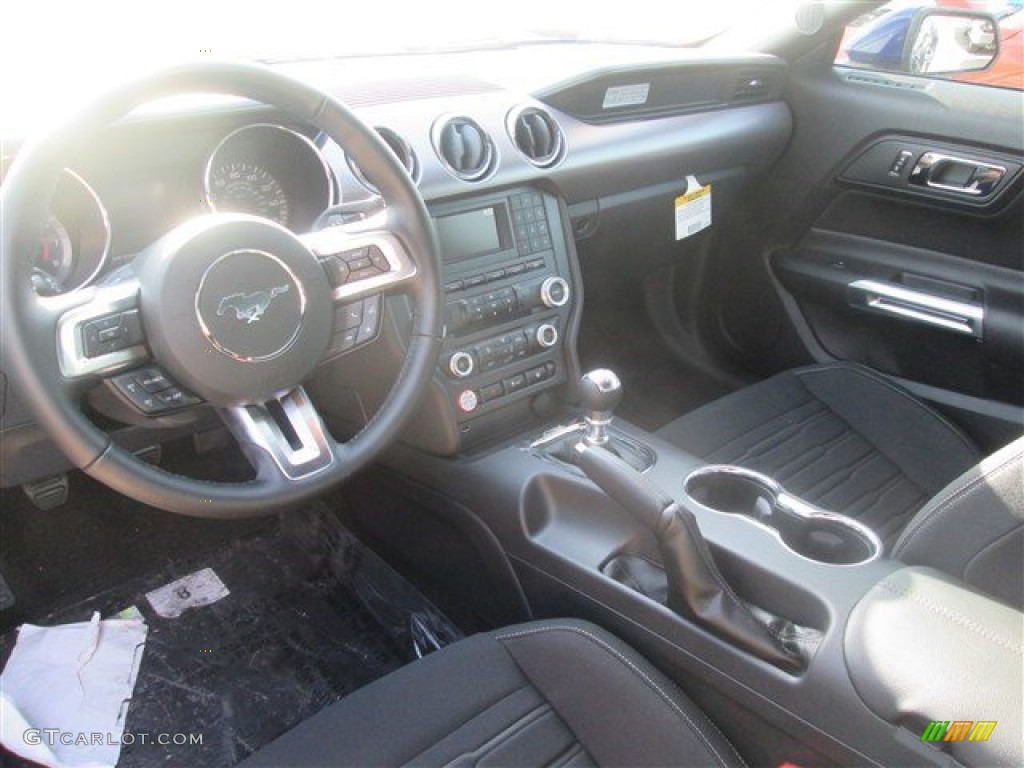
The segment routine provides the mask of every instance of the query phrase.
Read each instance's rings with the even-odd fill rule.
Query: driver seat
[[[680,689],[634,650],[594,625],[578,620],[553,620],[525,624],[470,637],[403,668],[340,700],[264,747],[239,764],[245,768],[261,766],[504,765],[531,766],[662,765],[740,766],[744,763],[731,744]]]

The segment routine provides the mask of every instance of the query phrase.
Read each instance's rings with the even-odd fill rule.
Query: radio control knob
[[[450,375],[456,378],[465,378],[471,375],[475,369],[475,361],[472,355],[463,351],[457,351],[450,356],[448,363],[448,371]]]
[[[535,340],[540,347],[546,349],[553,347],[558,341],[559,336],[557,326],[546,322],[537,328],[535,336]]]
[[[540,297],[544,306],[550,308],[558,308],[566,305],[570,297],[570,288],[568,282],[563,278],[559,276],[552,276],[545,279],[542,283],[540,289]]]

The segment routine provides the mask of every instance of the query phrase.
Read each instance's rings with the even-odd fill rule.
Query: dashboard
[[[495,52],[493,60],[445,58],[450,70],[398,76],[381,63],[373,78],[333,61],[281,69],[337,96],[378,132],[419,187],[436,222],[442,248],[448,333],[431,392],[406,439],[433,452],[453,455],[506,433],[543,410],[544,400],[578,374],[575,346],[584,288],[577,245],[593,235],[601,220],[629,230],[649,214],[669,221],[674,197],[684,191],[690,174],[716,186],[716,200],[725,206],[731,192],[771,163],[789,140],[790,114],[781,97],[786,65],[769,55],[730,57],[676,53],[650,60],[650,50],[589,49],[575,67],[567,66],[580,47],[542,51],[555,75],[524,88],[515,58]],[[241,100],[206,101],[142,111],[94,136],[60,179],[33,264],[33,283],[42,297],[116,280],[136,255],[180,224],[209,212],[245,212],[270,219],[298,233],[331,226],[379,204],[374,185],[336,143],[271,108]],[[341,422],[357,422],[380,402],[377,382],[400,361],[403,304],[386,295],[341,308],[323,386],[310,387]],[[141,412],[123,397],[111,399],[108,385],[88,400],[119,434],[189,427],[183,413]],[[8,391],[0,421],[6,452],[45,448],[16,392]],[[375,266],[358,260],[323,264],[327,281],[368,279]],[[0,464],[0,485],[24,482],[38,464],[10,454]],[[337,367],[346,371],[345,387],[337,387]],[[185,412],[200,411],[187,399]]]

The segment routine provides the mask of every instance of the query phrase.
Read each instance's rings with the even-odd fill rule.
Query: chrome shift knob
[[[608,444],[608,427],[612,420],[612,413],[622,398],[622,385],[618,377],[613,371],[606,369],[596,369],[585,374],[580,380],[578,391],[584,413],[585,429],[582,440],[586,445],[595,446]]]

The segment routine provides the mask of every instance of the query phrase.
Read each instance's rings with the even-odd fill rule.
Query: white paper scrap
[[[675,237],[677,241],[691,236],[711,226],[712,222],[712,188],[710,184],[702,186],[694,176],[690,174],[687,178],[687,188],[685,193],[675,198],[674,204],[675,210]]]
[[[146,597],[157,614],[164,618],[178,618],[186,609],[210,605],[231,594],[214,571],[208,567],[148,593]]]
[[[140,619],[113,619],[100,621],[98,612],[91,621],[50,627],[22,625],[15,646],[0,678],[0,740],[6,748],[26,759],[54,768],[114,766],[119,758],[127,708],[132,696],[147,635],[146,623]]]

